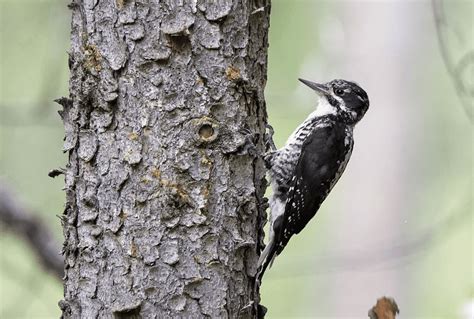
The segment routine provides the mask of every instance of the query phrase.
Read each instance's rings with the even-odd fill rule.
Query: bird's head
[[[320,84],[302,79],[298,79],[303,83],[313,89],[319,95],[319,103],[322,114],[332,114],[341,118],[348,124],[355,124],[362,119],[369,107],[369,101],[367,93],[358,85],[356,83],[344,80],[338,79],[332,81],[324,84]]]

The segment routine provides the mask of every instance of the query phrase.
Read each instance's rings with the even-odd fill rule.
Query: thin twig
[[[472,88],[466,87],[462,77],[462,72],[469,72],[469,64],[474,64],[474,52],[470,50],[463,54],[457,63],[454,60],[450,54],[445,40],[445,31],[449,30],[450,28],[445,14],[442,0],[432,0],[432,4],[436,29],[441,56],[452,79],[457,93],[466,114],[471,122],[474,123],[474,111],[472,107]],[[461,38],[458,33],[458,38]]]
[[[446,237],[455,232],[461,226],[466,225],[466,221],[471,215],[472,200],[469,198],[466,200],[459,200],[460,205],[444,219],[424,230],[418,232],[415,238],[407,240],[400,240],[401,242],[395,245],[387,243],[384,247],[376,251],[372,249],[334,252],[330,255],[312,259],[313,263],[318,265],[317,269],[311,269],[311,271],[301,270],[296,273],[283,275],[278,279],[284,279],[290,276],[293,278],[330,272],[351,271],[366,269],[398,262],[407,258],[411,258],[424,251],[429,247],[446,239]],[[299,260],[306,258],[302,255]]]
[[[8,188],[6,184],[0,181],[0,222],[15,234],[24,238],[36,255],[45,269],[55,275],[59,279],[64,275],[63,264],[63,259],[60,253],[61,249],[59,244],[55,239],[50,229],[38,218],[36,214],[26,208],[21,204],[13,193]]]

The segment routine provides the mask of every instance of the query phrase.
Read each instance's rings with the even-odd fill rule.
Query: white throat
[[[336,115],[337,111],[336,107],[335,107],[328,102],[327,98],[323,96],[319,98],[317,107],[315,111],[311,114],[314,117],[319,117],[332,114],[332,115]]]

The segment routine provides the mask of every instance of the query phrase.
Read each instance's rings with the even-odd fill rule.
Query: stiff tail
[[[276,242],[273,237],[271,239],[260,256],[258,262],[258,268],[257,277],[259,282],[261,282],[261,280],[264,274],[267,267],[272,265],[273,261],[276,256]]]
[[[280,253],[282,249],[280,240],[281,236],[278,230],[281,229],[281,224],[283,220],[284,205],[283,204],[284,202],[277,201],[276,204],[271,205],[272,212],[274,219],[271,223],[270,228],[269,242],[260,256],[258,262],[258,268],[257,277],[259,282],[260,282],[268,266],[272,267],[271,266],[276,256]]]

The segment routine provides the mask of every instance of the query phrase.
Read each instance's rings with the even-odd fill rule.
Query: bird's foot
[[[253,157],[257,157],[260,156],[260,152],[258,150],[256,146],[256,141],[258,138],[258,133],[253,132],[248,128],[245,127],[241,129],[241,132],[244,137],[244,142],[239,152],[241,154],[247,154]]]
[[[274,131],[273,127],[269,124],[267,122],[266,126],[266,130],[269,130],[265,134],[264,140],[266,149],[268,151],[272,151],[276,150],[276,147],[273,140]]]
[[[276,152],[276,150],[271,150],[267,152],[263,155],[263,158],[265,165],[267,169],[271,169],[272,165],[272,159],[274,155]]]

